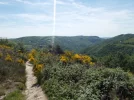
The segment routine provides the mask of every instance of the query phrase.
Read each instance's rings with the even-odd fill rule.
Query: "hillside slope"
[[[106,40],[100,43],[90,47],[87,48],[82,52],[90,55],[99,56],[103,56],[107,55],[111,53],[116,53],[117,51],[119,52],[126,53],[130,55],[134,53],[134,34],[124,34],[117,36]]]
[[[79,52],[85,48],[89,47],[90,46],[100,42],[104,40],[103,39],[96,36],[75,36],[71,37],[63,36],[56,36],[55,39],[55,44],[57,44],[61,46],[64,50],[70,50],[75,52]],[[25,37],[14,39],[12,39],[12,41],[25,43],[24,44],[25,46],[31,49],[32,48],[38,47],[39,48],[46,47],[51,44],[52,38],[53,37],[48,36],[50,37],[41,37],[37,36],[33,36],[31,37]]]
[[[4,100],[24,100],[24,95],[21,94],[21,91],[25,89],[25,59],[24,59],[26,54],[19,49],[20,48],[16,49],[15,50],[15,45],[9,42],[8,40],[0,39],[0,100],[3,100],[4,97],[6,98]],[[18,99],[19,98],[21,99]]]

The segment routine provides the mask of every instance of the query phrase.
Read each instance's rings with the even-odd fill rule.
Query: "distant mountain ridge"
[[[117,36],[109,38],[101,38],[97,36],[56,36],[55,39],[55,46],[56,44],[60,45],[63,50],[69,50],[78,53],[82,53],[95,56],[103,56],[107,55],[111,53],[121,52],[129,54],[134,54],[134,34],[122,34]],[[11,41],[18,42],[22,42],[25,46],[26,47],[30,49],[35,48],[44,48],[49,46],[47,45],[51,45],[52,41],[52,36],[45,36],[47,37],[39,36],[31,36],[27,37],[23,37],[14,39],[11,39]]]
[[[106,39],[106,40],[92,46],[85,49],[85,50],[82,52],[90,55],[99,56],[103,56],[107,55],[111,53],[121,52],[123,53],[130,54],[128,55],[134,54],[134,34],[123,34],[119,35],[109,39]]]
[[[85,48],[89,47],[93,45],[103,41],[105,39],[95,36],[55,36],[55,45],[57,44],[61,46],[61,48],[63,48],[65,50],[70,50],[76,52],[80,52]],[[27,47],[30,49],[37,47],[37,48],[42,47],[48,47],[46,46],[51,45],[52,37],[53,36],[48,36],[44,37],[40,36],[31,36],[27,37],[24,37],[13,39],[10,40],[16,42],[21,42]]]

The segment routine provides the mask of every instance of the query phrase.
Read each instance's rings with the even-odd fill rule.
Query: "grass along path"
[[[26,96],[26,100],[48,100],[41,88],[41,87],[36,85],[37,81],[37,80],[33,73],[33,67],[28,61],[26,64],[26,79],[27,77],[26,84],[26,92],[25,90]]]

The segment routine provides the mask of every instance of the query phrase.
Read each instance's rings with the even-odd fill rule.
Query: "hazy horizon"
[[[117,1],[109,0],[92,0],[94,1],[86,0],[56,0],[57,7],[56,14],[56,31],[55,35],[58,36],[81,36],[79,35],[88,36],[110,37],[113,37],[121,34],[134,33],[134,28],[133,30],[134,22],[134,1],[132,0],[115,0]],[[27,36],[52,36],[53,34],[53,11],[54,1],[52,0],[1,0],[0,3],[0,37],[13,38],[17,38]]]
[[[82,36],[85,37],[83,36],[88,37],[92,36],[90,37],[94,36],[92,37],[96,36],[97,37],[106,39],[115,37],[115,36],[124,35],[126,34],[119,34],[114,36],[109,37],[103,37],[94,35],[90,36],[92,35],[89,36],[85,35],[80,35],[68,36],[62,35],[64,36],[53,36],[56,37],[73,37]],[[5,39],[14,39],[26,37],[54,37],[52,36],[41,36],[37,35],[37,36],[32,35],[34,36],[30,35],[32,36],[27,36],[13,37],[0,37],[0,38]],[[128,34],[134,34],[132,33],[125,33]]]

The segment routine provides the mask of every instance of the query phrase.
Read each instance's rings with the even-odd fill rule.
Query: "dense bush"
[[[132,56],[130,56],[127,54],[120,52],[116,52],[118,53],[111,54],[103,58],[102,62],[104,62],[104,64],[102,64],[106,67],[112,68],[116,68],[119,67],[126,71],[132,71],[130,72],[134,73],[134,61],[133,60],[134,56],[130,55]]]
[[[106,57],[104,64],[106,67],[99,67],[95,62],[93,67],[93,61],[96,62],[95,59],[93,59],[88,56],[79,54],[75,54],[71,52],[65,52],[61,55],[57,55],[49,52],[45,52],[38,50],[32,50],[29,54],[29,59],[34,65],[34,72],[37,77],[38,81],[38,82],[42,87],[45,92],[48,96],[50,100],[133,100],[134,98],[134,80],[133,75],[129,72],[127,72],[129,68],[125,66],[129,65],[127,64],[132,64],[133,60],[131,62],[129,56],[118,53],[117,54]],[[107,67],[111,67],[109,68],[105,68]],[[120,69],[123,68],[124,70]],[[103,63],[102,61],[101,64]]]
[[[17,80],[20,79],[18,80],[23,80],[25,75],[25,71],[24,60],[19,56],[21,55],[13,51],[14,50],[10,47],[7,47],[2,45],[2,47],[0,44],[0,55],[1,53],[0,62],[0,78],[1,82],[8,80],[15,80],[13,79]]]
[[[60,56],[59,55],[55,55],[48,52],[44,52],[35,50],[32,50],[29,55],[30,62],[31,61],[34,65],[34,70],[36,77],[37,75],[38,83],[43,86],[42,87],[45,92],[48,96],[50,100],[133,100],[134,98],[134,81],[133,76],[130,72],[125,72],[121,69],[115,67],[120,67],[124,65],[127,58],[122,55],[123,54],[118,54],[118,55],[115,60],[117,59],[117,63],[112,62],[115,64],[114,67],[109,68],[101,67],[95,67],[91,66],[92,59],[89,56],[77,54],[74,54],[70,52],[66,52]],[[68,63],[62,62],[65,60],[62,58],[66,58],[67,62]],[[83,61],[87,61],[89,63],[83,63]],[[122,60],[121,64],[118,62]],[[111,68],[115,68],[116,69],[111,69]],[[112,65],[108,65],[109,67]]]
[[[48,96],[50,100],[114,100],[118,99],[123,100],[128,100],[126,99],[133,100],[134,98],[134,81],[133,76],[132,74],[128,72],[124,72],[123,70],[119,69],[99,68],[88,68],[80,64],[76,64],[67,66],[62,66],[64,65],[54,63],[53,66],[47,65],[45,67],[42,73],[43,78],[42,76],[41,83],[43,88]]]
[[[4,99],[5,100],[25,100],[25,96],[23,95],[22,95],[21,91],[15,91],[13,92],[8,94]]]
[[[42,51],[33,49],[32,51],[31,49],[31,53],[30,51],[28,55],[29,61],[34,65],[33,72],[34,70],[34,75],[37,76],[38,82],[39,84],[41,81],[41,77],[42,79],[43,75],[41,75],[41,73],[43,69],[43,68],[47,68],[45,67],[46,65],[53,66],[53,63],[59,63],[64,66],[67,65],[78,64],[76,63],[81,64],[82,64],[87,67],[90,68],[88,67],[94,66],[94,63],[92,62],[92,58],[91,58],[88,56],[87,55],[75,54],[71,52],[67,51],[60,55],[52,52],[51,51],[47,52]]]
[[[65,53],[60,56],[60,60],[63,64],[67,64],[78,63],[83,64],[88,66],[92,66],[95,64],[92,62],[92,58],[90,56],[86,55],[78,54],[74,54],[73,52],[67,51]]]

